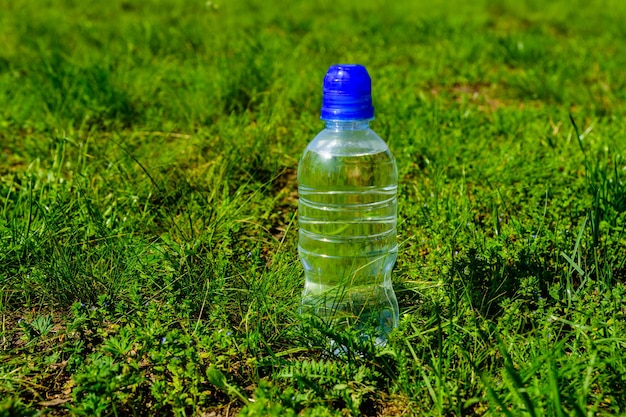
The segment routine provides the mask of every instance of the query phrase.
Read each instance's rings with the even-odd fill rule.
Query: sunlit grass
[[[562,416],[615,415],[626,409],[626,337],[626,163],[624,158],[625,100],[625,6],[618,0],[599,2],[480,1],[476,2],[289,2],[121,1],[103,2],[0,0],[0,415],[233,415],[459,415]],[[399,167],[399,254],[393,277],[401,314],[400,326],[383,349],[296,312],[304,280],[297,255],[297,163],[303,148],[320,129],[321,80],[329,64],[354,61],[366,65],[373,79],[376,118],[371,127],[389,143]],[[334,355],[329,339],[346,347],[345,355]]]

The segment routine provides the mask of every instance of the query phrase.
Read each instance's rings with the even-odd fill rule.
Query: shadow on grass
[[[553,283],[557,279],[553,273],[547,269],[544,261],[540,260],[538,255],[521,251],[514,257],[508,257],[501,252],[489,250],[482,252],[475,248],[470,248],[465,255],[453,258],[450,270],[449,292],[452,300],[459,302],[463,299],[470,303],[471,307],[483,317],[489,319],[498,317],[503,311],[502,302],[511,299],[523,298],[527,301],[530,308],[536,307],[536,302],[542,297],[547,297],[549,284]]]

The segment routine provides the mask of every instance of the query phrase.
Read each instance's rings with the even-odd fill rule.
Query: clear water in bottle
[[[391,271],[397,256],[396,224],[397,220],[397,170],[395,161],[386,143],[370,129],[368,120],[327,120],[325,129],[316,136],[303,153],[298,171],[299,215],[299,255],[305,271],[305,286],[302,296],[302,311],[323,317],[336,326],[355,326],[374,338],[378,345],[384,344],[388,333],[398,323],[398,305],[391,281]]]

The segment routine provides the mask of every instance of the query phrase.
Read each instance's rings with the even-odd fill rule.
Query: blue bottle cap
[[[371,92],[371,79],[365,67],[361,65],[349,64],[332,65],[325,76],[323,88],[323,101],[321,111],[321,120],[338,120],[342,121],[365,120],[371,120],[374,116],[374,109],[372,105]]]

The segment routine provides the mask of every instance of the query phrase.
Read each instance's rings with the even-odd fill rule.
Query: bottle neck
[[[326,120],[326,129],[335,131],[352,130],[364,130],[369,129],[369,120],[356,120],[352,121],[332,120]]]

